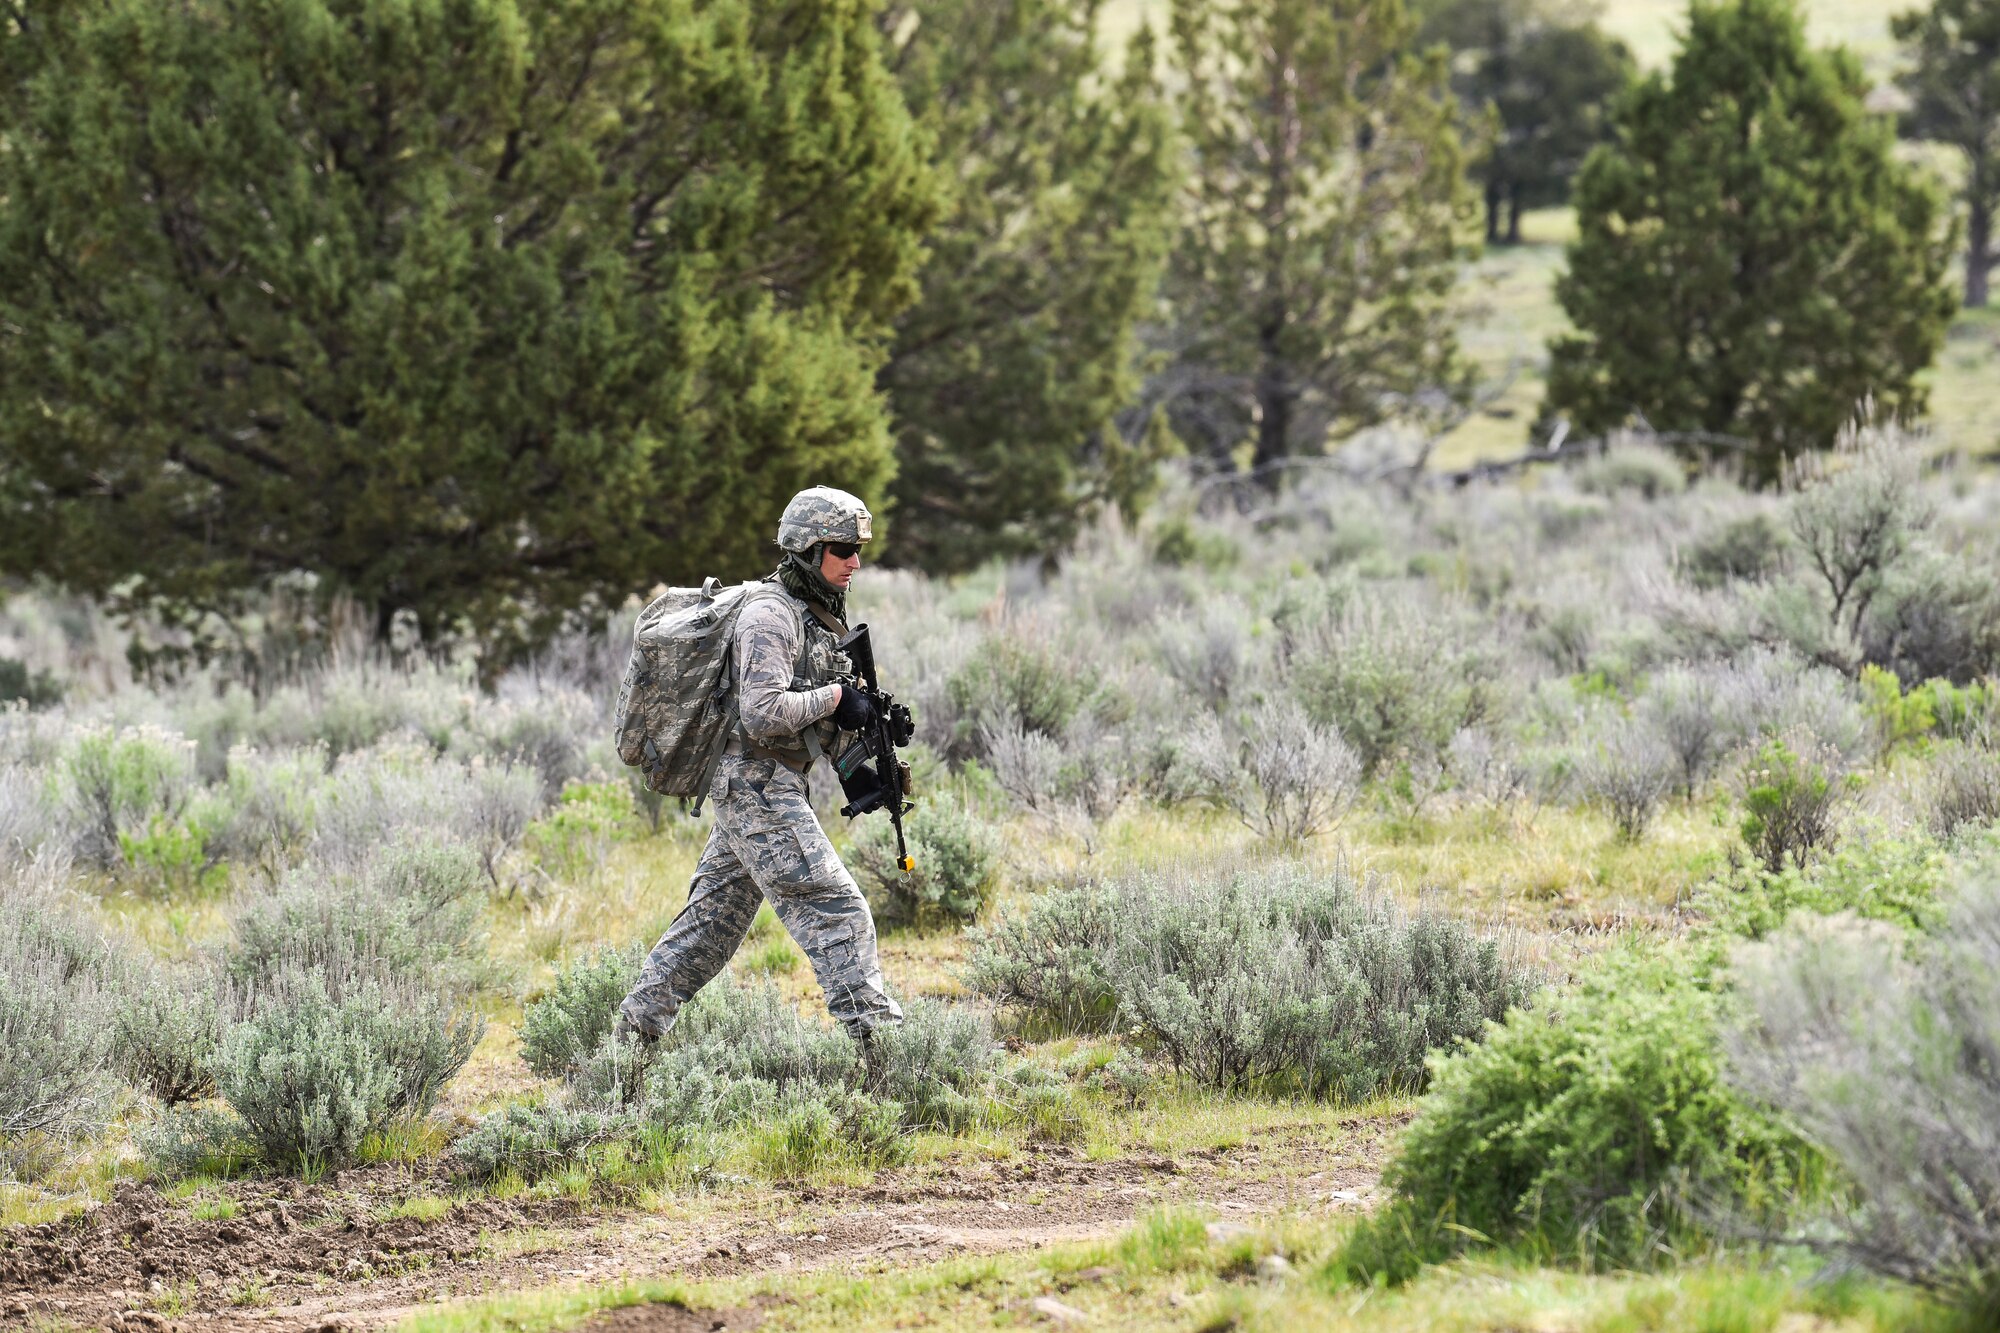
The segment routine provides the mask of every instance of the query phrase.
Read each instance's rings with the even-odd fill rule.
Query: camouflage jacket
[[[789,594],[758,595],[740,612],[733,647],[742,731],[753,743],[792,757],[802,766],[809,757],[802,733],[814,727],[822,749],[831,747],[837,731],[829,720],[838,702],[837,682],[852,675],[851,662],[837,650],[835,636]]]

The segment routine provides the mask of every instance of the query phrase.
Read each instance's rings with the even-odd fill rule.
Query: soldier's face
[[[855,572],[861,567],[860,546],[829,543],[824,548],[820,569],[821,577],[836,590],[846,590]]]

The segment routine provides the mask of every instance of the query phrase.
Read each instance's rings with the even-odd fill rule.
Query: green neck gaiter
[[[787,555],[780,563],[776,571],[776,577],[789,593],[817,605],[845,624],[845,593],[835,589],[820,576],[816,568],[806,564],[796,555]],[[817,554],[821,548],[816,545],[807,554]]]

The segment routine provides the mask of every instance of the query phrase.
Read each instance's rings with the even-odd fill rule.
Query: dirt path
[[[0,1324],[196,1330],[356,1330],[391,1326],[417,1307],[456,1297],[569,1282],[731,1275],[754,1269],[925,1262],[954,1255],[1026,1249],[1110,1234],[1161,1203],[1199,1204],[1245,1220],[1287,1209],[1327,1210],[1362,1206],[1372,1194],[1389,1122],[1356,1120],[1344,1123],[1338,1138],[1297,1132],[1232,1149],[1091,1163],[1071,1148],[1053,1148],[1008,1159],[883,1173],[866,1189],[824,1189],[751,1186],[676,1201],[662,1210],[474,1199],[432,1219],[381,1216],[406,1198],[445,1191],[448,1181],[399,1168],[356,1170],[306,1190],[286,1182],[245,1182],[228,1187],[235,1216],[203,1219],[144,1185],[122,1185],[110,1202],[74,1219],[0,1233]]]

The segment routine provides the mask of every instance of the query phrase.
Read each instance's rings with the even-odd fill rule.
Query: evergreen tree
[[[828,482],[880,499],[893,466],[874,375],[891,321],[908,303],[935,192],[863,0],[68,0],[11,3],[0,177],[0,570],[47,574],[84,591],[192,610],[229,608],[242,590],[299,569],[375,608],[381,625],[407,607],[429,635],[467,623],[487,641],[532,638],[580,603],[710,573],[746,575],[768,564],[775,514],[797,487]]]
[[[1443,41],[1454,51],[1453,87],[1474,114],[1492,113],[1497,122],[1496,138],[1472,169],[1485,197],[1487,243],[1519,244],[1522,209],[1566,203],[1571,180],[1590,149],[1607,137],[1610,103],[1633,78],[1634,64],[1628,48],[1604,34],[1589,11],[1553,8],[1537,0],[1433,0],[1422,8],[1422,39]]]
[[[1984,308],[1989,298],[1989,274],[1995,262],[1994,218],[2000,211],[2000,0],[1936,0],[1931,9],[1906,13],[1892,19],[1892,30],[1915,64],[1897,80],[1912,102],[1902,126],[1908,136],[1949,144],[1960,152],[1966,165],[1962,194],[1968,214],[1964,305]]]
[[[1174,0],[1174,59],[1192,165],[1182,235],[1170,264],[1174,362],[1161,392],[1180,434],[1227,468],[1239,443],[1250,442],[1252,469],[1269,484],[1290,454],[1322,451],[1331,436],[1412,409],[1427,395],[1463,387],[1448,298],[1472,210],[1443,55],[1413,55],[1414,26],[1397,0]]]
[[[1106,489],[1123,443],[1111,423],[1136,390],[1134,328],[1154,294],[1170,234],[1172,162],[1167,113],[1155,81],[1151,39],[1142,30],[1117,78],[1104,77],[1096,37],[1098,0],[925,0],[882,13],[892,61],[910,107],[932,136],[939,173],[948,182],[950,208],[930,239],[920,301],[903,317],[878,380],[893,410],[897,448],[895,559],[935,570],[965,569],[990,555],[1041,553],[1070,539],[1081,508]]]
[[[1750,478],[1771,483],[1792,454],[1828,446],[1866,397],[1884,417],[1921,411],[1925,394],[1914,378],[1938,351],[1953,302],[1943,283],[1951,241],[1938,194],[1894,156],[1892,127],[1863,109],[1865,85],[1857,62],[1845,51],[1808,49],[1799,16],[1788,0],[1697,1],[1670,73],[1651,75],[1633,90],[1615,117],[1617,140],[1590,156],[1576,183],[1579,234],[1556,290],[1578,332],[1553,341],[1547,412],[1567,412],[1586,433],[1611,429],[1637,415],[1662,432],[1738,440]]]

